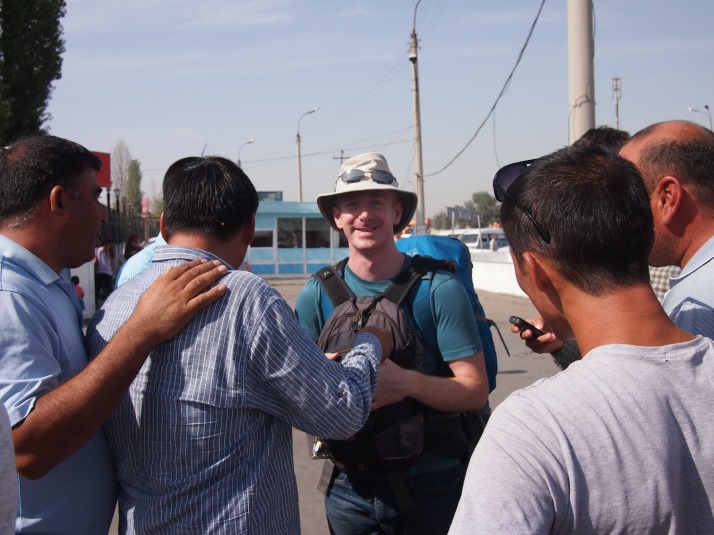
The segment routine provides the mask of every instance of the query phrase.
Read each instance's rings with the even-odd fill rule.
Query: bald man
[[[714,338],[714,132],[694,123],[683,121],[670,121],[652,125],[634,135],[621,150],[621,155],[635,164],[642,176],[649,194],[654,218],[655,241],[649,257],[650,264],[654,266],[679,265],[682,269],[681,275],[671,278],[670,290],[663,299],[662,306],[673,321],[689,332]]]

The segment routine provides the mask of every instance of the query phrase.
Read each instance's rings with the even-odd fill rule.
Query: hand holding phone
[[[522,331],[530,330],[536,338],[537,338],[545,334],[544,332],[534,326],[530,323],[523,319],[517,316],[512,316],[509,318],[509,322],[518,327]]]

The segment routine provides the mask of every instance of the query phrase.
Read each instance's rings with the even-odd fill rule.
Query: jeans
[[[466,469],[465,465],[460,463],[456,466],[438,471],[405,477],[404,481],[410,496],[416,507],[404,512],[400,511],[389,481],[385,478],[377,480],[350,477],[340,472],[334,480],[325,500],[325,504],[329,528],[332,535],[434,535],[447,534],[459,501]]]

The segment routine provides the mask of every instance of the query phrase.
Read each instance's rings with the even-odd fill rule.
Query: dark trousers
[[[113,290],[113,279],[112,275],[101,273],[95,273],[96,304],[97,308],[100,304],[100,303],[104,301]]]
[[[415,506],[406,512],[402,510],[393,491],[393,484],[387,479],[374,480],[359,478],[353,478],[341,472],[336,476],[326,497],[326,512],[331,534],[338,535],[446,535],[452,521],[460,497],[466,469],[465,465],[460,463],[451,468],[404,478],[404,485]]]

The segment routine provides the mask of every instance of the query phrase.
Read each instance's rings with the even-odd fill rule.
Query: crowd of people
[[[397,344],[386,328],[356,325],[346,351],[326,354],[316,343],[329,321],[322,285],[313,277],[302,290],[294,311],[268,283],[241,267],[254,236],[258,197],[252,182],[234,162],[218,156],[187,157],[172,164],[164,176],[160,238],[150,247],[135,251],[136,239],[126,242],[127,262],[107,294],[83,335],[80,280],[70,281],[69,270],[96,258],[98,264],[116,261],[112,244],[95,248],[97,230],[106,217],[96,176],[101,163],[86,147],[46,134],[21,139],[0,153],[0,394],[5,410],[0,410],[0,533],[106,534],[118,503],[121,533],[256,533],[293,535],[301,532],[292,451],[292,428],[326,439],[349,441],[377,411],[412,400],[435,419],[487,410],[489,391],[482,340],[461,282],[447,270],[437,270],[415,285],[428,284],[426,306],[417,310],[411,293],[403,305],[418,326],[424,313],[435,331],[408,348],[419,353],[415,369],[394,362]],[[714,182],[714,133],[687,121],[654,124],[611,147],[600,141],[584,142],[498,170],[493,184],[518,283],[542,316],[531,320],[545,335],[514,329],[536,352],[576,353],[560,373],[512,394],[494,411],[470,458],[448,455],[426,427],[424,450],[407,466],[387,472],[353,469],[327,461],[321,482],[331,534],[610,533],[714,533],[714,423],[708,403],[714,392]],[[324,220],[347,239],[350,254],[339,276],[356,299],[380,296],[417,261],[397,250],[394,239],[415,215],[417,196],[400,188],[383,154],[367,153],[342,162],[333,190],[316,198]],[[675,265],[681,270],[660,303],[650,282],[650,267]]]

